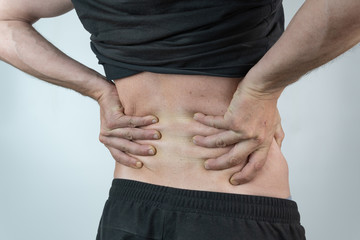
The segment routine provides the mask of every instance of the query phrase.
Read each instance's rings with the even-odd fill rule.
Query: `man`
[[[278,117],[276,111],[276,101],[284,87],[311,69],[331,59],[352,46],[359,41],[358,24],[355,17],[359,6],[349,1],[349,5],[345,4],[339,7],[333,1],[328,4],[330,16],[335,16],[336,23],[327,21],[329,16],[322,12],[324,6],[318,2],[308,1],[300,11],[297,18],[278,42],[247,75],[237,88],[233,99],[227,99],[222,105],[231,100],[230,106],[223,117],[211,118],[211,111],[207,110],[210,116],[196,115],[195,119],[210,127],[224,129],[220,132],[212,129],[202,129],[208,133],[200,132],[195,134],[208,135],[208,138],[194,137],[195,144],[207,148],[220,148],[229,150],[224,152],[219,150],[216,155],[223,154],[217,159],[213,158],[205,162],[205,168],[210,169],[230,169],[235,165],[232,171],[226,172],[225,176],[232,175],[230,182],[235,185],[251,181],[264,164],[274,133],[279,145],[282,138],[280,129],[277,137],[275,133],[279,126]],[[58,84],[72,88],[98,99],[100,103],[104,103],[103,111],[108,111],[112,104],[107,102],[115,102],[114,106],[119,105],[118,101],[105,101],[107,95],[115,94],[113,90],[103,90],[105,89],[114,89],[107,83],[97,80],[89,81],[86,85],[76,80],[87,78],[102,79],[97,74],[69,60],[58,52],[53,53],[47,49],[44,53],[48,54],[45,59],[57,60],[54,68],[50,68],[38,74],[43,65],[38,62],[38,58],[34,59],[35,54],[24,51],[15,57],[10,47],[9,52],[1,53],[5,60],[39,77]],[[114,131],[110,133],[104,132],[101,141],[108,145],[115,158],[120,159],[126,164],[141,167],[142,163],[137,162],[130,154],[145,155],[149,147],[139,146],[129,142],[115,143],[113,136],[127,137],[134,138],[134,134],[126,135],[121,131]],[[8,33],[12,31],[13,41],[9,41],[3,46],[9,46],[8,42],[27,45],[27,40],[34,39],[35,35],[28,35],[15,31],[21,27],[29,30],[28,26],[21,21],[16,21],[6,16],[4,25]],[[315,47],[305,44],[300,53],[296,49],[298,42],[312,41],[316,32],[326,43]],[[79,73],[80,78],[70,81],[62,80],[72,78],[63,76],[64,71],[56,71],[60,68],[58,63],[65,63],[61,66],[72,74]],[[352,35],[340,40],[336,37],[344,25],[354,30]],[[147,122],[125,121],[118,126],[141,126],[151,124],[149,116]],[[335,38],[331,33],[325,36],[320,34],[318,27],[323,29],[325,21],[325,27],[336,27]],[[303,24],[309,19],[308,14],[317,9],[322,14],[309,24]],[[276,196],[285,198],[286,189],[277,193],[275,188],[269,194],[260,191],[260,195]],[[145,84],[143,77],[147,80],[157,76],[144,74],[130,81]],[[351,12],[345,17],[337,15],[337,11],[343,7]],[[199,186],[190,188],[219,191],[217,188],[213,189],[203,188],[209,186]],[[242,193],[253,193],[254,187],[243,189]],[[126,81],[116,81],[119,92],[120,85],[127,85]],[[41,44],[38,49],[32,48],[39,56],[43,48]],[[123,147],[123,151],[129,152],[130,157],[116,149]],[[145,166],[149,167],[152,162],[146,162],[148,158],[143,158]],[[23,17],[30,22],[34,19],[31,15]],[[310,33],[297,37],[297,32],[303,32]],[[229,82],[227,87],[234,89],[233,83]],[[214,113],[221,112],[223,108],[219,107]],[[61,5],[64,10],[68,9],[68,5]],[[332,47],[333,52],[329,55],[329,46]],[[294,66],[298,67],[296,72],[288,72],[293,71]],[[34,63],[30,68],[25,63]],[[133,113],[130,107],[124,109]],[[14,11],[14,15],[19,16],[19,12]],[[43,42],[45,47],[54,50]],[[303,27],[306,29],[302,31],[297,28]],[[146,139],[142,136],[134,139]],[[169,93],[169,86],[164,86]],[[159,120],[167,120],[167,116]],[[119,97],[125,96],[124,91]],[[233,190],[223,190],[229,193]],[[152,131],[152,136],[157,132]],[[341,47],[337,44],[341,41]],[[162,81],[154,79],[154,82]],[[164,181],[160,178],[160,184]],[[211,137],[213,133],[218,134]],[[335,14],[331,13],[335,9]],[[245,162],[249,156],[249,161]]]

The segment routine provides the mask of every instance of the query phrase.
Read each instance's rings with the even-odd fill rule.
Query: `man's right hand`
[[[51,17],[60,15],[74,8],[70,0],[48,0],[50,1],[36,0],[31,1],[23,0],[10,1],[4,0],[0,0],[0,60],[7,62],[21,70],[33,76],[53,84],[72,89],[84,95],[97,100],[100,106],[101,122],[100,140],[110,151],[115,160],[120,163],[127,166],[137,168],[142,167],[142,163],[137,159],[128,155],[127,152],[136,155],[155,155],[156,149],[152,146],[139,144],[131,141],[137,139],[155,139],[154,134],[161,136],[159,132],[155,130],[146,130],[135,127],[150,125],[156,117],[152,116],[139,117],[125,116],[124,112],[114,85],[109,83],[101,76],[93,70],[74,60],[62,52],[49,42],[35,30],[31,25],[39,19]],[[150,148],[155,152],[153,154],[149,153]]]
[[[154,146],[148,145],[142,145],[134,142],[131,140],[154,140],[161,138],[161,134],[156,130],[148,130],[137,128],[138,127],[150,125],[158,122],[158,118],[154,116],[146,116],[142,117],[132,116],[128,116],[124,114],[124,109],[119,99],[115,85],[113,85],[108,91],[104,92],[98,100],[100,107],[101,128],[100,132],[99,139],[109,150],[114,159],[121,164],[134,168],[141,168],[144,164],[137,159],[127,154],[128,153],[135,155],[146,156],[151,156],[156,154],[156,150]]]

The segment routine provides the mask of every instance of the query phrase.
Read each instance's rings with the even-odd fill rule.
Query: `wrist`
[[[102,108],[107,109],[111,109],[116,111],[121,110],[122,107],[118,93],[115,85],[109,82],[108,83],[104,88],[99,91],[97,96],[95,100],[97,101],[101,109]]]
[[[86,86],[86,89],[84,89],[84,95],[91,97],[93,99],[98,102],[106,95],[110,94],[111,93],[115,90],[116,91],[115,85],[112,83],[108,81],[101,75],[96,73],[96,75],[91,78],[87,78],[85,81],[84,86]]]
[[[285,87],[281,86],[275,87],[268,84],[270,80],[259,73],[257,73],[254,71],[250,71],[240,83],[238,88],[241,88],[241,91],[254,98],[260,100],[277,100],[280,96]]]

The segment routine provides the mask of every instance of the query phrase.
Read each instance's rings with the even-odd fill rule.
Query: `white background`
[[[27,75],[0,61],[0,240],[33,240],[95,239],[98,224],[112,179],[114,163],[107,149],[98,142],[99,122],[99,108],[96,102],[75,92],[45,83]],[[360,192],[359,188],[360,178],[360,146],[358,136],[360,136],[360,95],[360,46],[356,47],[329,64],[309,74],[285,90],[279,101],[279,107],[286,136],[283,145],[283,152],[289,162],[290,172],[290,180],[293,198],[298,204],[307,234],[307,239],[348,240],[360,240]],[[72,57],[94,69],[103,72],[89,46],[89,35],[82,27],[74,11],[60,17],[42,20],[34,26],[50,41]],[[286,24],[304,1],[285,1]]]

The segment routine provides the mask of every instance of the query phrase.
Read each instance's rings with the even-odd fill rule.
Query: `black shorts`
[[[149,184],[130,180],[114,179],[104,209],[100,222],[96,240],[151,240],[283,240],[305,240],[305,229],[300,225],[300,218],[296,203],[290,200],[268,197],[212,192],[179,189]]]

